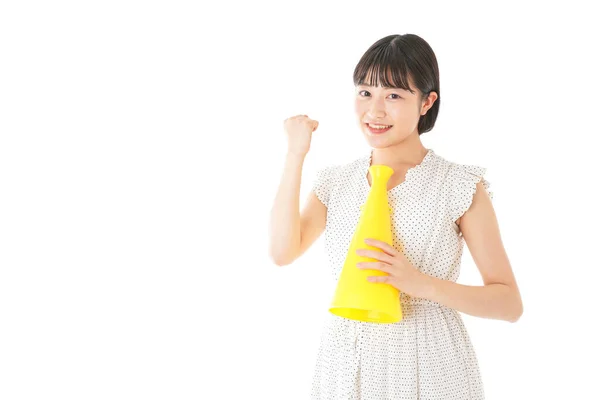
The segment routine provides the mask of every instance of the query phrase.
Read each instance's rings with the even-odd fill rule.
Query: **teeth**
[[[367,124],[371,127],[375,129],[383,129],[391,127],[391,125],[388,126],[384,125],[377,125]]]

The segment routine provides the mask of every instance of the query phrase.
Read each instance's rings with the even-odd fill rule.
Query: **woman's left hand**
[[[387,276],[369,276],[368,279],[371,282],[390,284],[400,291],[405,293],[412,297],[425,297],[431,287],[430,280],[431,277],[421,272],[412,265],[407,259],[402,252],[398,251],[387,243],[374,239],[365,239],[365,244],[381,249],[382,251],[366,249],[357,249],[356,253],[361,256],[372,258],[380,261],[370,262],[361,262],[357,263],[357,267],[363,269],[370,269],[382,271],[388,274]]]

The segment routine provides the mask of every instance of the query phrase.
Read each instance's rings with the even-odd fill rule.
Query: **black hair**
[[[420,117],[417,128],[420,135],[431,130],[434,126],[439,111],[440,97],[439,71],[436,57],[432,49],[425,40],[414,34],[406,34],[402,35],[389,35],[375,42],[363,55],[354,70],[353,78],[355,86],[366,84],[372,86],[380,86],[387,87],[400,88],[414,93],[409,84],[409,79],[420,92],[420,101],[426,98],[433,91],[437,93],[437,99],[426,113]],[[370,76],[370,82],[365,82],[366,76]]]

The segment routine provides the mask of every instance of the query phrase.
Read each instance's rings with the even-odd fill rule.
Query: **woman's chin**
[[[381,134],[372,134],[372,133],[368,131],[364,131],[363,133],[366,139],[369,143],[384,143],[389,142],[392,136],[387,133],[388,132]]]

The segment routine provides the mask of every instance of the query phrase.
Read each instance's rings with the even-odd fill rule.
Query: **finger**
[[[365,238],[365,243],[381,249],[386,253],[390,255],[394,255],[397,254],[397,250],[392,246],[386,242],[371,238]]]
[[[390,281],[390,277],[388,276],[370,276],[366,278],[368,279],[367,280],[374,283],[389,283]]]
[[[364,249],[359,249],[355,252],[359,255],[367,257],[386,262],[390,264],[392,264],[394,260],[394,259],[391,255],[387,254],[384,252],[376,250]]]
[[[391,269],[391,265],[381,262],[359,262],[361,263],[357,263],[357,267],[361,269],[370,270],[377,270],[390,273]]]

